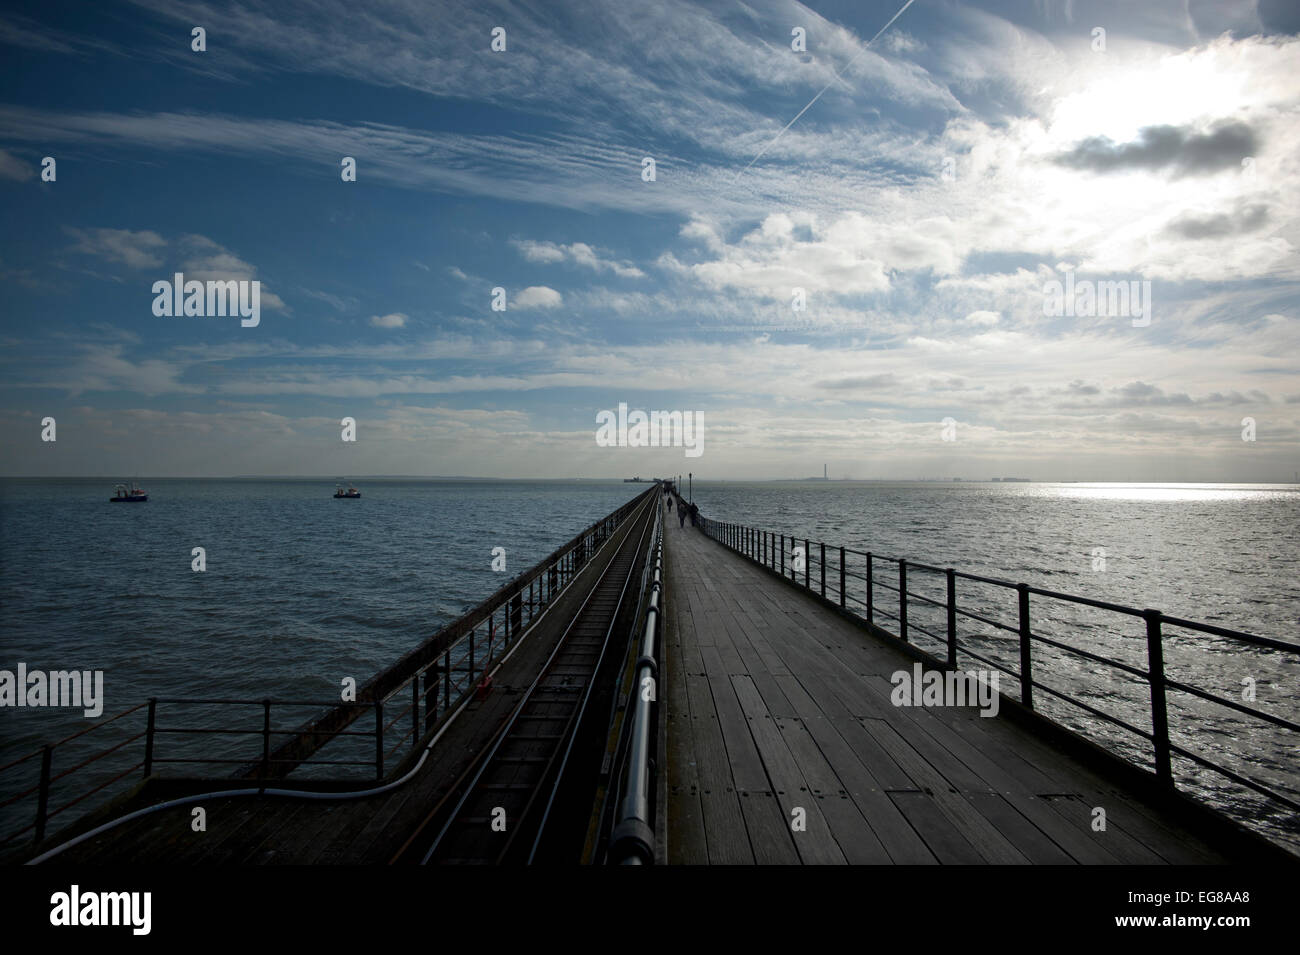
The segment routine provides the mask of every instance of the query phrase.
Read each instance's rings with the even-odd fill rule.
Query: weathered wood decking
[[[707,538],[700,529],[680,528],[674,511],[666,521],[667,611],[665,638],[667,701],[666,855],[669,863],[723,864],[780,863],[993,863],[1104,864],[1217,863],[1230,861],[1223,853],[1132,791],[1126,791],[1002,716],[983,717],[973,708],[899,708],[890,703],[890,674],[913,667],[911,658]],[[1092,830],[1094,806],[1106,810],[1106,831]],[[791,831],[796,806],[806,810],[806,831]]]

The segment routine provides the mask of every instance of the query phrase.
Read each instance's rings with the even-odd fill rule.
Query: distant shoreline
[[[926,478],[831,478],[815,477],[793,478],[708,478],[696,476],[693,482],[702,486],[741,484],[865,484],[986,485],[1068,485],[1102,487],[1207,487],[1228,486],[1251,487],[1300,487],[1296,481],[1186,481],[1164,480],[1114,481],[1044,480],[1017,478],[976,479]],[[481,483],[488,484],[632,484],[636,486],[649,486],[653,481],[629,482],[621,477],[505,477],[406,475],[306,475],[160,476],[140,473],[127,476],[140,481],[285,482],[336,484],[342,480],[357,484],[369,482]],[[91,482],[114,484],[123,481],[123,474],[102,475],[0,475],[0,481]],[[682,484],[688,484],[683,475]]]

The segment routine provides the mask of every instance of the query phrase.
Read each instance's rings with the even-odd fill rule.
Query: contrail
[[[836,72],[831,82],[815,95],[775,137],[761,149],[757,155],[741,170],[737,173],[733,183],[737,181],[743,173],[755,164],[768,149],[778,141],[781,137],[807,110],[811,108],[830,87],[840,78],[841,74],[851,66],[912,4],[915,0],[907,0],[899,10],[862,48],[856,56]]]

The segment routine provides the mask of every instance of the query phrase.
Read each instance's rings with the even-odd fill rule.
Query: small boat
[[[362,493],[354,486],[349,484],[345,491],[343,485],[338,485],[333,496],[337,499],[344,498],[355,498],[359,499]]]
[[[148,493],[142,489],[133,481],[129,486],[126,484],[116,484],[114,490],[114,496],[110,498],[110,502],[146,502],[148,499]]]

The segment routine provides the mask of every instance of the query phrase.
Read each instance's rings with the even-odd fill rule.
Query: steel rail
[[[430,864],[455,825],[462,820],[462,814],[469,801],[478,794],[480,785],[502,749],[519,719],[554,666],[575,630],[613,570],[621,554],[628,549],[631,538],[629,534],[583,599],[582,604],[571,618],[543,666],[492,741],[479,755],[471,769],[473,775],[460,791],[460,795],[428,849],[421,858],[421,864]],[[557,719],[566,719],[560,742],[568,741],[576,727],[577,706],[570,713]],[[494,861],[499,860],[513,843],[516,833],[508,830]],[[538,786],[545,784],[559,749],[558,745],[552,752],[545,771],[538,778]],[[530,794],[518,822],[524,822],[536,796],[536,787]],[[627,575],[620,588],[620,602],[635,566],[634,558],[627,566]],[[445,797],[429,814],[426,821],[439,815],[447,801]],[[657,511],[657,497],[651,497],[647,503]],[[606,643],[614,622],[613,616],[607,626]],[[634,556],[639,548],[639,542],[630,551]],[[594,683],[594,678],[587,681],[587,691]],[[646,515],[639,514],[632,521],[643,519]]]

